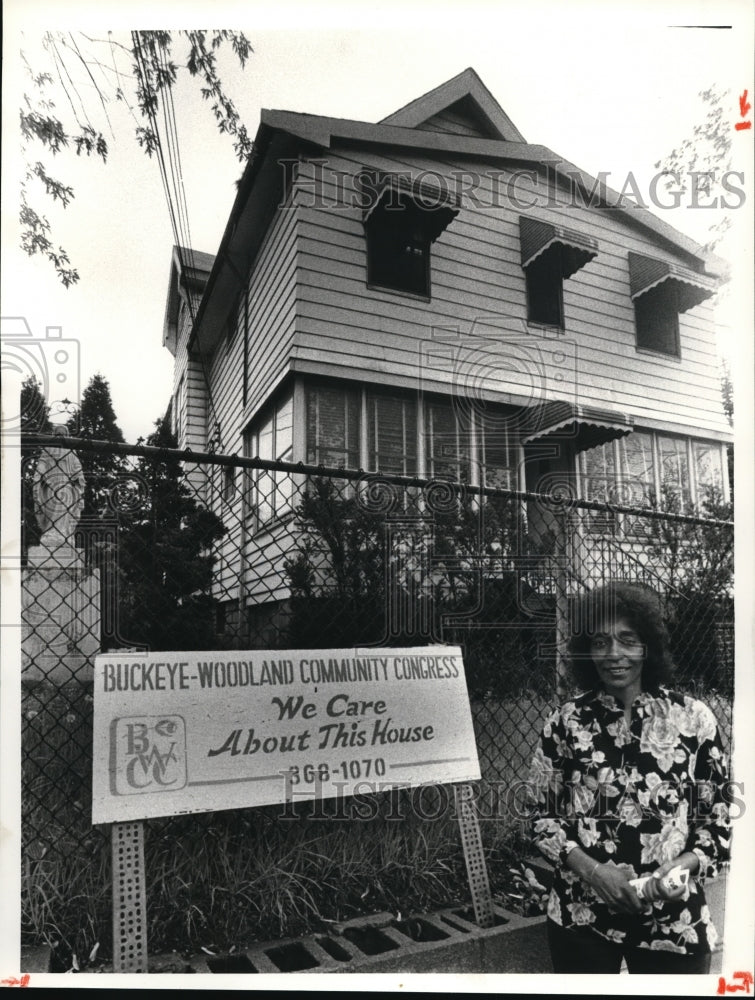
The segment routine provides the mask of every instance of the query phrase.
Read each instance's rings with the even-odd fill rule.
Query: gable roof
[[[203,291],[215,261],[215,256],[204,252],[174,245],[171,254],[171,263],[163,331],[163,344],[175,355],[180,296],[182,286],[192,287],[196,291]]]
[[[411,102],[382,120],[380,124],[415,129],[420,128],[432,118],[450,110],[455,111],[481,128],[482,133],[486,138],[505,141],[525,142],[524,138],[471,67],[460,74]]]

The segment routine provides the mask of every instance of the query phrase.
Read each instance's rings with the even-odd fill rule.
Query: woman
[[[548,907],[548,936],[555,973],[618,973],[624,957],[629,973],[707,973],[717,937],[700,883],[703,878],[717,875],[719,865],[728,858],[729,831],[724,759],[714,717],[699,700],[669,691],[663,684],[669,676],[670,658],[659,602],[651,590],[618,582],[589,593],[579,605],[569,650],[572,670],[582,693],[548,716],[531,770],[537,801],[534,829],[536,847],[556,866]],[[647,875],[663,876],[679,865],[690,872],[689,883],[681,898],[647,903],[629,881]]]

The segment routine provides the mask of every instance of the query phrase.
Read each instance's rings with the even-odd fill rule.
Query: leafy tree
[[[722,175],[731,169],[732,136],[728,103],[731,98],[730,91],[721,91],[713,87],[699,93],[705,116],[694,126],[692,134],[662,159],[655,163],[655,168],[669,174],[665,183],[668,189],[680,190],[686,193],[694,175],[700,198],[708,202]],[[731,226],[731,215],[724,211],[709,228],[710,236],[705,248],[712,251],[722,239]]]
[[[162,459],[140,458],[135,461],[106,450],[91,452],[82,449],[78,453],[85,476],[85,500],[80,537],[89,567],[99,569],[103,603],[103,647],[138,644],[157,649],[207,648],[213,642],[215,602],[211,595],[214,545],[226,534],[221,520],[197,500],[179,461],[169,455]],[[98,373],[91,379],[82,396],[81,408],[67,421],[72,437],[122,443],[123,437],[114,411],[108,380]],[[37,382],[29,378],[22,388],[22,433],[55,431],[49,422],[48,408]],[[24,449],[23,504],[25,546],[38,543],[39,533],[33,511],[32,483],[38,450],[22,443]],[[147,445],[168,449],[177,447],[166,416],[155,423],[155,431],[145,440]]]
[[[733,387],[729,362],[724,358],[722,359],[721,374],[721,388],[724,411],[727,417],[730,426],[733,426]],[[734,485],[734,451],[732,443],[728,443],[726,447],[727,461],[727,467],[729,483],[732,489]]]
[[[492,691],[504,696],[538,683],[534,670],[539,635],[522,607],[520,585],[509,556],[520,552],[525,535],[517,503],[495,500],[478,505],[450,490],[434,508],[427,490],[420,506],[411,492],[385,484],[387,505],[379,501],[372,508],[362,484],[345,491],[343,482],[314,477],[297,510],[298,552],[284,564],[292,596],[288,638],[291,646],[305,648],[360,645],[415,645],[442,641],[458,643],[464,646],[467,682],[471,693],[481,696]],[[393,519],[386,507],[403,515]],[[550,673],[543,687],[553,684]]]
[[[104,133],[110,126],[107,106],[116,101],[124,102],[134,119],[136,142],[150,156],[160,152],[158,112],[172,113],[172,91],[182,70],[199,81],[202,98],[209,103],[220,132],[231,136],[238,160],[245,161],[252,151],[252,141],[220,79],[217,56],[222,46],[229,46],[243,69],[253,49],[242,32],[191,30],[172,33],[167,31],[132,31],[129,45],[116,41],[112,34],[106,39],[95,39],[83,33],[47,32],[42,41],[49,66],[33,68],[21,53],[29,81],[20,110],[20,130],[26,167],[21,189],[20,215],[22,249],[30,255],[41,254],[51,262],[61,282],[67,287],[80,279],[65,249],[54,244],[49,221],[34,203],[34,188],[41,187],[45,195],[66,208],[75,197],[74,189],[49,171],[48,166],[39,159],[39,148],[53,158],[67,150],[107,162],[110,147]],[[173,54],[178,38],[186,43],[182,58]],[[66,113],[56,106],[54,96],[63,93]]]
[[[694,176],[701,203],[710,204],[712,195],[717,191],[722,176],[732,168],[731,92],[712,87],[699,93],[704,113],[690,135],[678,146],[655,164],[655,168],[668,174],[665,184],[667,188],[687,192]],[[724,238],[732,224],[731,210],[725,208],[714,213],[715,221],[709,227],[709,237],[704,249],[712,252]],[[721,374],[724,408],[730,424],[733,424],[733,398],[730,372],[726,360],[721,360]],[[733,445],[728,445],[727,450],[729,481],[733,485],[734,458]],[[726,293],[726,285],[717,294],[717,301]],[[721,204],[727,203],[719,194]]]
[[[71,435],[82,439],[123,443],[124,439],[114,411],[109,382],[99,372],[91,378],[82,395],[80,408],[68,419],[68,428]],[[83,517],[113,518],[110,503],[110,492],[125,468],[124,461],[120,456],[104,451],[100,452],[82,451],[79,456],[85,476],[85,502]]]
[[[733,389],[730,366],[728,361],[724,360],[722,366],[721,383],[722,399],[725,413],[730,425],[733,425]]]
[[[140,458],[129,477],[122,478],[116,504],[119,519],[118,548],[117,634],[112,637],[112,644],[139,644],[154,649],[208,648],[214,640],[214,600],[211,594],[214,545],[226,534],[222,522],[214,513],[199,503],[188,483],[181,463],[171,456],[162,459]],[[156,421],[154,432],[147,437],[147,445],[168,449],[177,447],[166,417]]]
[[[655,520],[646,543],[658,584],[663,587],[666,617],[681,683],[698,685],[706,690],[716,688],[731,695],[733,680],[733,663],[730,650],[723,647],[720,638],[732,626],[734,610],[733,594],[734,536],[732,528],[718,522],[731,522],[732,504],[723,500],[720,490],[708,486],[697,510],[690,504],[683,504],[676,491],[665,489],[655,508],[663,511],[696,515],[711,521],[686,522],[662,519]]]

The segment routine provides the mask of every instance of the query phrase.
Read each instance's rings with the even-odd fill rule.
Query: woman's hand
[[[664,862],[653,871],[653,876],[660,879],[664,877],[670,871],[676,867],[680,866],[687,869],[692,876],[698,871],[700,865],[698,856],[692,851],[684,853],[669,861]]]
[[[599,897],[606,903],[612,911],[630,914],[641,914],[644,910],[644,906],[636,891],[623,871],[611,864],[597,864],[589,875],[587,881]]]

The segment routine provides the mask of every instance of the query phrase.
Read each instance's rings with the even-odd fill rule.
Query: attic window
[[[459,211],[456,201],[438,188],[414,182],[406,176],[362,173],[360,180],[364,202],[364,221],[367,245],[367,281],[368,285],[425,297],[430,296],[430,246],[442,233]]]
[[[522,216],[520,220],[520,242],[522,266],[525,272],[527,295],[527,314],[529,322],[560,328],[564,329],[563,298],[563,280],[569,278],[598,254],[598,245],[596,241],[584,235],[557,225]]]
[[[679,329],[678,316],[713,295],[716,287],[715,280],[707,276],[688,271],[673,263],[629,252],[630,293],[635,305],[636,339],[637,348],[674,356],[680,356]]]

